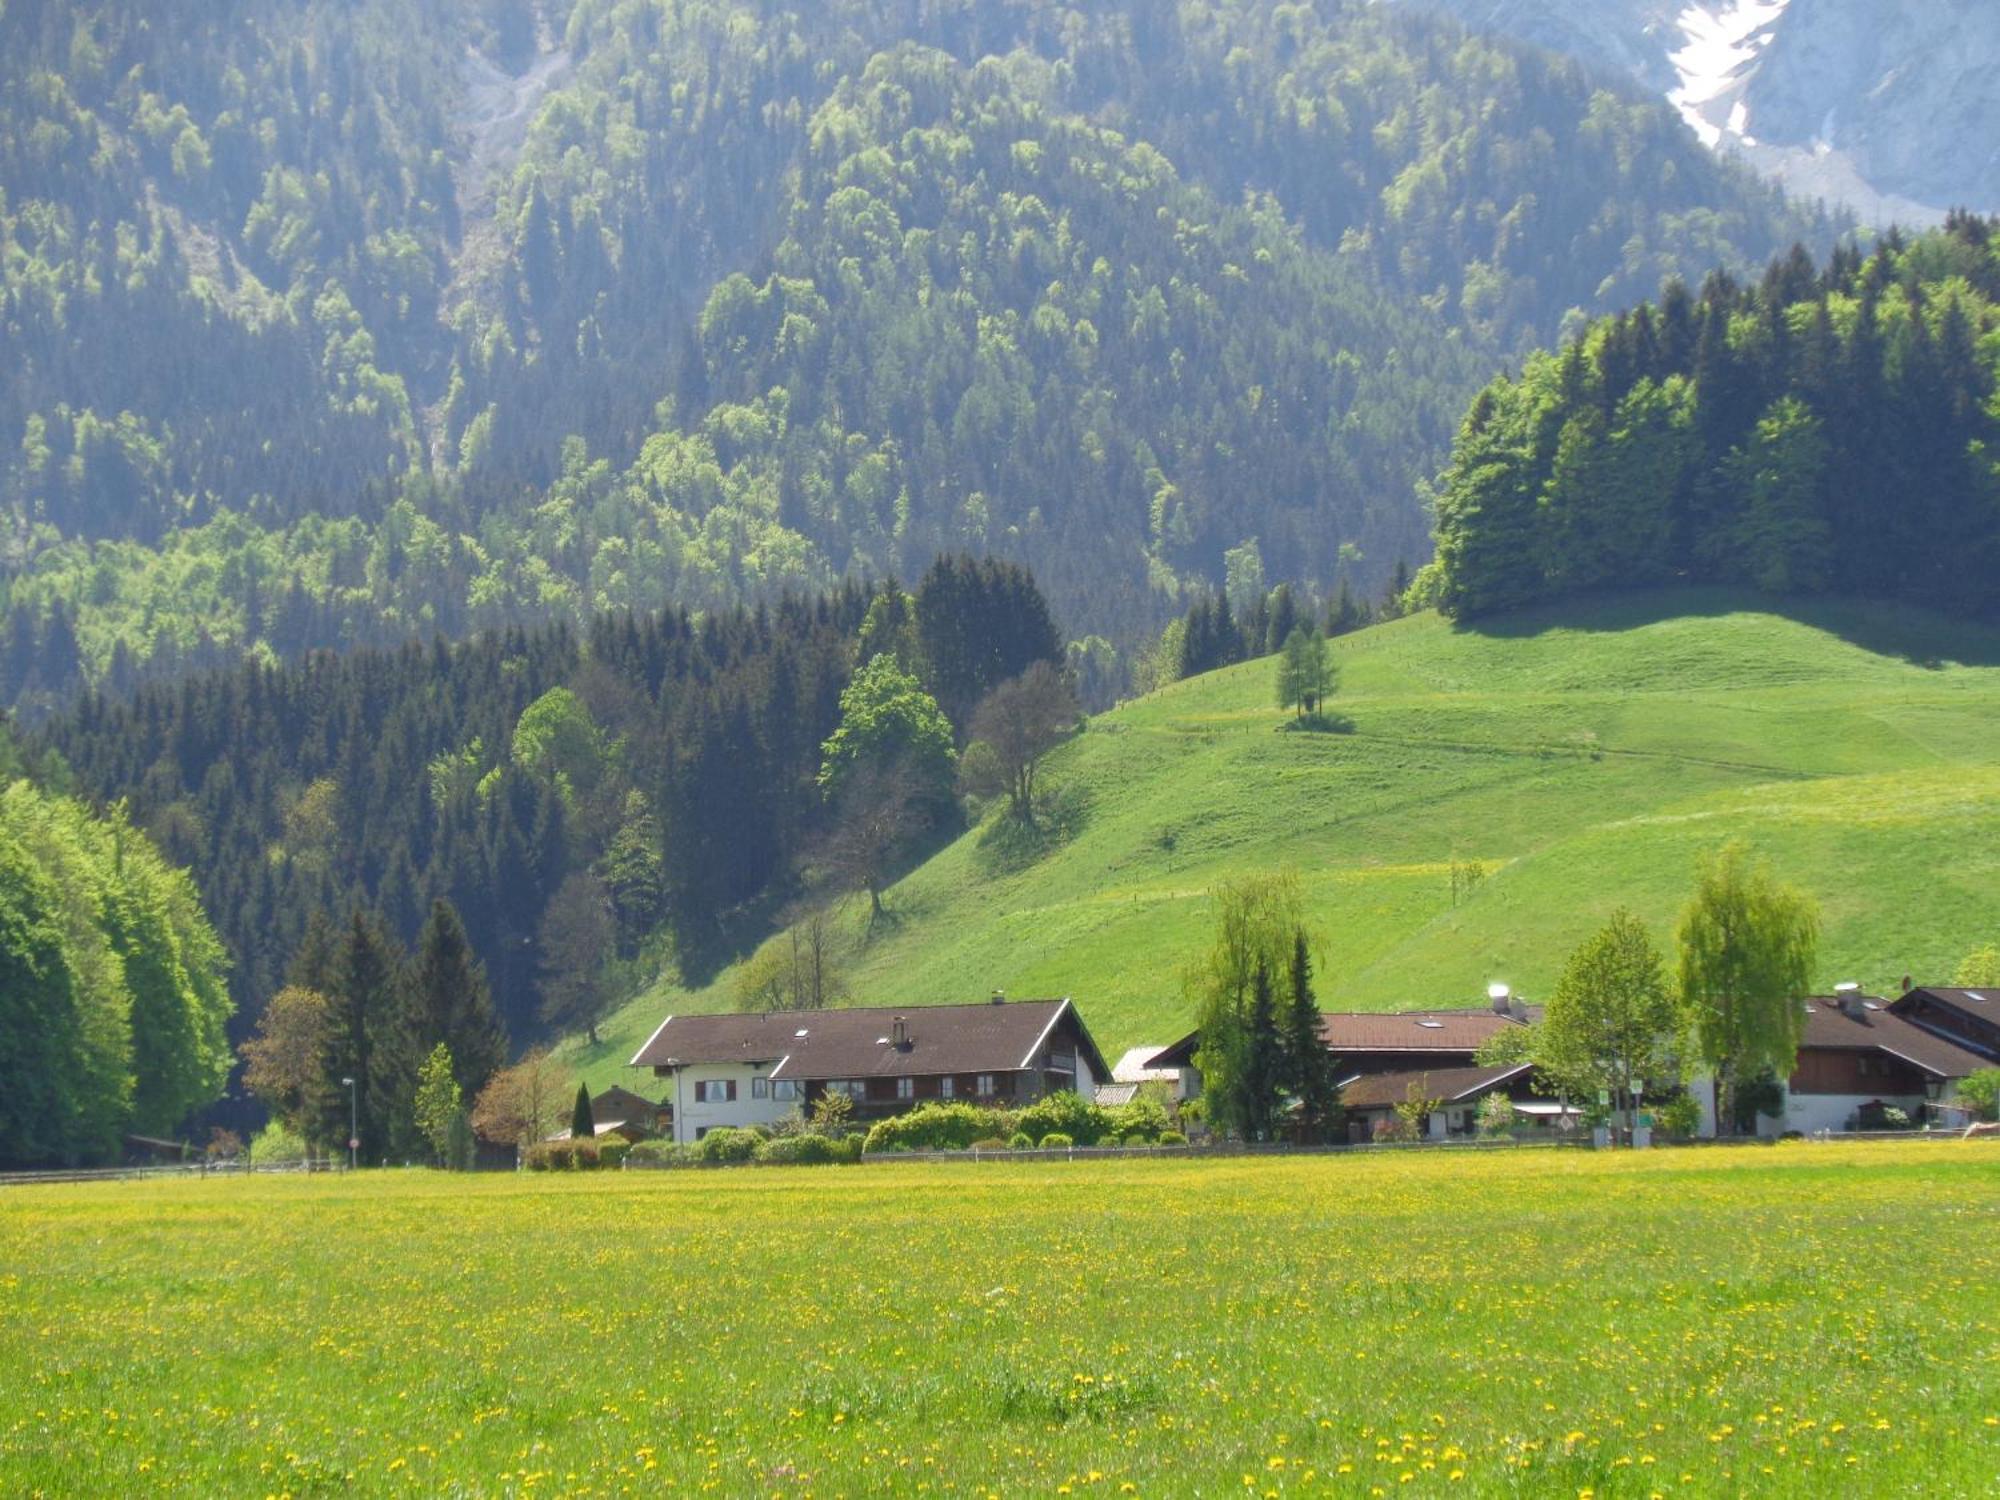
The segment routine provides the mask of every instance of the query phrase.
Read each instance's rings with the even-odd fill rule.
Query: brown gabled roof
[[[1415,1011],[1388,1013],[1329,1013],[1322,1016],[1322,1035],[1328,1049],[1341,1057],[1358,1053],[1430,1051],[1458,1053],[1474,1052],[1496,1034],[1528,1024],[1518,1017],[1498,1013],[1489,1008]]]
[[[622,1086],[614,1085],[592,1097],[593,1117],[598,1118],[614,1118],[618,1120],[641,1120],[649,1117],[664,1106]]]
[[[694,1063],[770,1063],[772,1077],[804,1081],[879,1076],[961,1074],[1016,1072],[1027,1068],[1044,1040],[1066,1014],[1074,1019],[1084,1054],[1097,1078],[1109,1077],[1109,1069],[1069,999],[944,1006],[880,1008],[740,1014],[670,1016],[631,1060],[634,1067],[662,1067]],[[899,1048],[892,1041],[897,1019],[905,1021],[908,1045]]]
[[[1488,1007],[1460,1009],[1448,1008],[1391,1012],[1329,1013],[1322,1014],[1322,1035],[1329,1050],[1340,1056],[1369,1053],[1437,1052],[1470,1055],[1495,1034],[1540,1018],[1541,1007],[1525,1007],[1525,1017],[1499,1013]],[[1146,1065],[1157,1070],[1189,1066],[1201,1040],[1197,1031],[1152,1055]]]
[[[1493,1067],[1460,1067],[1361,1075],[1347,1082],[1342,1089],[1342,1107],[1354,1111],[1388,1108],[1405,1101],[1413,1084],[1421,1097],[1453,1104],[1476,1098],[1531,1071],[1531,1065],[1524,1063]]]
[[[1912,996],[1923,996],[1946,1008],[1952,1009],[2000,1028],[2000,988],[1987,987],[1971,988],[1952,986],[1923,986],[1908,991],[1890,1008],[1899,1011],[1904,1000]]]
[[[1937,1077],[1952,1079],[1965,1077],[1991,1064],[1984,1058],[1891,1012],[1883,999],[1858,996],[1853,1011],[1843,1009],[1837,997],[1810,997],[1806,1002],[1806,1019],[1800,1046],[1836,1050],[1878,1050],[1897,1057]]]

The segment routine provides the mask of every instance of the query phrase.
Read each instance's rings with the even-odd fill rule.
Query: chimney
[[[996,988],[992,993],[990,999],[990,1003],[994,1005],[1000,1005],[1006,1003],[1005,991]]]
[[[894,1019],[892,1029],[892,1044],[896,1049],[905,1051],[909,1049],[909,1039],[907,1023],[905,1018],[899,1016]]]
[[[1835,993],[1842,1013],[1851,1016],[1859,1016],[1863,1009],[1859,983],[1849,981],[1836,984]]]
[[[1489,986],[1488,995],[1492,1010],[1496,1015],[1504,1017],[1510,1015],[1511,992],[1508,985],[1501,983],[1496,983]]]

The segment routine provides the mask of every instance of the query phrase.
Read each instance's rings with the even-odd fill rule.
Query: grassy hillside
[[[1323,940],[1321,995],[1329,1008],[1475,1004],[1493,979],[1545,996],[1567,951],[1620,902],[1638,909],[1666,942],[1700,852],[1740,833],[1822,902],[1822,979],[1890,986],[1905,972],[1934,979],[1993,930],[2000,819],[2000,637],[1894,607],[1824,604],[1785,618],[1735,595],[1680,593],[1515,617],[1474,632],[1422,615],[1335,641],[1348,734],[1293,733],[1273,705],[1273,663],[1259,661],[1191,680],[1102,716],[1058,756],[1051,775],[1078,805],[1075,831],[1064,845],[1025,864],[1001,857],[990,829],[973,830],[911,874],[889,895],[890,920],[864,935],[859,903],[846,924],[854,1002],[888,1004],[977,999],[991,992],[1074,995],[1106,1050],[1175,1037],[1188,1024],[1177,971],[1204,942],[1215,881],[1289,862],[1301,872]],[[729,1006],[728,974],[695,994],[664,985],[627,1008],[579,1062],[607,1081],[666,1011]],[[1453,858],[1481,865],[1486,878],[1454,907]]]

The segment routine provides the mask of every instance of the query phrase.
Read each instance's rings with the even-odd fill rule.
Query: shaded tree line
[[[1032,580],[1017,566],[941,557],[914,590],[856,585],[755,609],[599,616],[582,639],[562,625],[494,632],[467,641],[314,656],[294,666],[254,664],[143,687],[123,702],[95,693],[45,727],[35,743],[62,758],[81,787],[106,800],[122,798],[172,862],[190,867],[233,955],[239,1041],[292,974],[315,913],[343,922],[358,911],[380,926],[385,948],[414,943],[439,900],[448,902],[488,980],[498,1021],[518,1045],[550,1031],[589,1030],[617,992],[619,963],[705,963],[730,951],[746,912],[788,893],[842,824],[847,807],[821,775],[858,664],[909,656],[912,692],[942,691],[973,704],[1035,661],[1060,660],[1060,637]],[[948,762],[908,834],[948,824],[956,815]],[[941,716],[946,755],[961,732]]]
[[[1658,301],[1597,323],[1562,350],[1533,357],[1518,377],[1498,379],[1474,400],[1437,491],[1438,558],[1417,593],[1466,618],[1576,593],[1696,582],[1747,586],[1780,596],[1864,591],[1991,616],[2000,606],[2000,487],[1993,465],[2000,250],[1990,221],[1959,213],[1945,228],[1910,239],[1891,233],[1869,254],[1842,247],[1821,266],[1797,248],[1748,285],[1717,273],[1696,293],[1670,282]]]

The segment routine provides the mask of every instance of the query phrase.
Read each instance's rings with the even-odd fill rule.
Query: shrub
[[[596,1170],[600,1164],[599,1145],[594,1139],[545,1141],[531,1145],[522,1155],[523,1164],[530,1171],[573,1171]]]
[[[696,1151],[700,1160],[707,1163],[738,1164],[754,1161],[764,1140],[756,1131],[729,1127],[711,1129],[696,1145]]]
[[[1050,1132],[1042,1137],[1041,1148],[1045,1150],[1066,1150],[1072,1148],[1076,1142],[1071,1136],[1063,1132]]]
[[[776,1165],[825,1165],[845,1161],[847,1157],[843,1142],[827,1136],[809,1133],[779,1136],[761,1143],[756,1150],[755,1159],[759,1164]]]
[[[638,1143],[625,1155],[627,1163],[634,1166],[684,1167],[693,1165],[697,1159],[692,1148],[669,1140],[652,1140]]]
[[[1377,1118],[1373,1127],[1373,1140],[1378,1143],[1402,1142],[1414,1140],[1416,1136],[1415,1126],[1394,1113]]]
[[[1156,1143],[1162,1146],[1184,1146],[1188,1144],[1186,1135],[1177,1130],[1168,1129],[1161,1132]]]
[[[1010,1149],[1019,1150],[1032,1149],[1035,1143],[1029,1135],[1023,1131],[1016,1131],[1007,1142]]]
[[[865,1138],[857,1133],[835,1138],[841,1152],[840,1161],[844,1164],[858,1164],[862,1161],[865,1143]]]
[[[1513,1100],[1503,1092],[1493,1092],[1481,1100],[1477,1114],[1479,1136],[1487,1138],[1500,1138],[1512,1135],[1516,1125],[1516,1116]]]
[[[615,1169],[620,1168],[632,1149],[633,1143],[616,1136],[597,1141],[598,1164],[601,1169]]]
[[[1961,1081],[1956,1091],[1956,1101],[1968,1107],[1976,1118],[1983,1121],[1992,1121],[2000,1117],[2000,1067],[1977,1070]]]
[[[1106,1135],[1113,1133],[1126,1144],[1147,1144],[1155,1141],[1170,1124],[1167,1108],[1154,1093],[1141,1093],[1128,1103],[1105,1111],[1110,1128]]]
[[[1008,1122],[1004,1113],[962,1101],[927,1102],[907,1113],[877,1122],[867,1133],[867,1150],[871,1152],[922,1150],[968,1150],[974,1141],[993,1137],[1003,1132]]]
[[[1089,1145],[1116,1134],[1110,1112],[1097,1106],[1071,1090],[1063,1089],[1051,1093],[1024,1109],[1019,1116],[1019,1128],[1039,1139],[1045,1139],[1050,1132],[1062,1133],[1080,1144]]]
[[[1692,1139],[1699,1133],[1701,1114],[1698,1100],[1690,1094],[1684,1093],[1652,1108],[1656,1130],[1670,1138],[1683,1140]]]
[[[273,1121],[253,1137],[249,1147],[249,1161],[256,1166],[296,1163],[305,1160],[308,1153],[304,1140],[286,1128],[281,1122]]]
[[[1009,1140],[995,1137],[972,1142],[971,1150],[982,1152],[989,1152],[1006,1151],[1012,1149]]]

